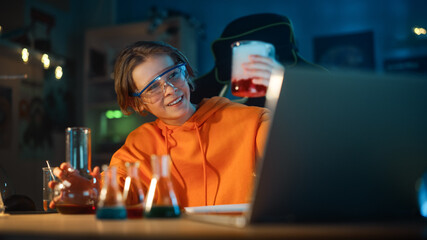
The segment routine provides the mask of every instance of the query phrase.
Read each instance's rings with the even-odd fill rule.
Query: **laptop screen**
[[[311,72],[295,70],[287,70],[275,110],[263,160],[260,165],[250,213],[251,222],[348,220],[391,219],[420,217],[417,200],[417,182],[427,169],[427,80],[419,77],[401,75],[391,76],[368,73],[342,72],[338,73]]]

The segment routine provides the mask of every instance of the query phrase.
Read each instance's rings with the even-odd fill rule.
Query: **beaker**
[[[5,172],[4,172],[2,167],[0,167],[0,215],[4,213],[5,211],[5,206],[3,201],[3,197],[6,198],[8,193],[8,184],[9,182],[6,176]]]
[[[66,129],[66,161],[76,170],[80,173],[80,175],[90,179],[93,177],[89,174],[91,169],[91,129],[83,127],[70,127]]]
[[[103,178],[104,180],[100,195],[98,205],[96,212],[96,217],[99,219],[126,219],[127,215],[122,196],[117,181],[116,166],[108,167],[105,165],[103,166],[104,176]]]
[[[0,190],[0,215],[4,213],[5,211],[5,206],[4,205],[2,195]]]
[[[79,127],[71,127],[66,129],[66,162],[70,164],[71,167],[68,172],[66,179],[55,186],[54,196],[56,208],[60,213],[67,214],[91,214],[95,213],[96,205],[98,197],[97,180],[90,175],[91,159],[91,131],[89,128]]]
[[[150,218],[157,218],[155,217],[165,218],[180,217],[180,209],[177,200],[170,177],[170,165],[171,161],[169,155],[163,155],[159,157],[154,155],[151,157],[152,173],[152,177],[146,199],[145,207],[144,211],[145,217]]]
[[[54,194],[54,190],[48,187],[49,182],[52,181],[56,180],[51,172],[51,169],[48,167],[43,167],[42,170],[43,177],[42,194],[43,198],[42,199],[43,203],[43,207],[44,211],[49,212],[56,212],[56,210],[54,209],[49,208],[49,203],[53,200]]]
[[[252,71],[246,71],[243,67],[244,63],[249,61],[249,55],[260,55],[266,57],[275,58],[275,49],[274,45],[266,42],[251,40],[245,40],[243,41],[236,41],[231,45],[232,49],[232,71],[231,86],[232,94],[239,97],[264,97],[267,91],[267,86],[253,82],[258,78]]]
[[[138,162],[132,163],[126,162],[127,171],[127,175],[124,186],[123,195],[124,200],[127,213],[127,217],[130,219],[135,218],[143,218],[143,210],[144,192],[140,178],[138,174],[138,171],[140,163]]]

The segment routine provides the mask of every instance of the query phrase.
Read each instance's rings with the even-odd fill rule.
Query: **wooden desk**
[[[0,239],[102,239],[190,239],[246,239],[374,239],[410,239],[427,239],[427,222],[411,223],[396,223],[376,224],[372,223],[354,224],[290,224],[251,226],[244,228],[236,228],[196,222],[185,219],[159,219],[153,220],[149,219],[116,221],[101,221],[96,219],[94,215],[64,215],[56,214],[49,214],[11,215],[4,217],[0,217]]]

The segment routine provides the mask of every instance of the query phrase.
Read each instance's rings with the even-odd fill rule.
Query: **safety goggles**
[[[156,77],[145,86],[142,90],[138,92],[130,93],[130,96],[135,97],[140,97],[144,103],[153,103],[159,101],[163,97],[165,90],[166,86],[168,85],[175,89],[175,88],[180,87],[185,85],[186,81],[186,63],[181,63],[167,70]]]

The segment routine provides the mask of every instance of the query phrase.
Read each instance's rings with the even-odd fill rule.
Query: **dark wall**
[[[426,54],[427,50],[426,42],[413,41],[412,26],[427,26],[427,19],[424,12],[427,6],[427,2],[422,0],[362,0],[358,1],[346,0],[341,1],[329,0],[318,1],[314,0],[266,0],[262,1],[254,0],[211,0],[201,1],[183,0],[179,1],[157,0],[140,1],[136,0],[127,0],[125,1],[117,1],[117,22],[122,23],[142,20],[148,18],[152,5],[162,9],[174,9],[188,14],[205,24],[206,38],[200,39],[199,50],[199,72],[204,73],[211,69],[213,65],[213,59],[210,50],[210,43],[218,37],[227,23],[241,16],[257,13],[270,12],[288,16],[293,22],[296,38],[301,54],[309,60],[314,60],[313,38],[321,36],[336,35],[365,31],[373,31],[375,64],[377,70],[381,71],[384,58],[409,56],[420,54]]]

